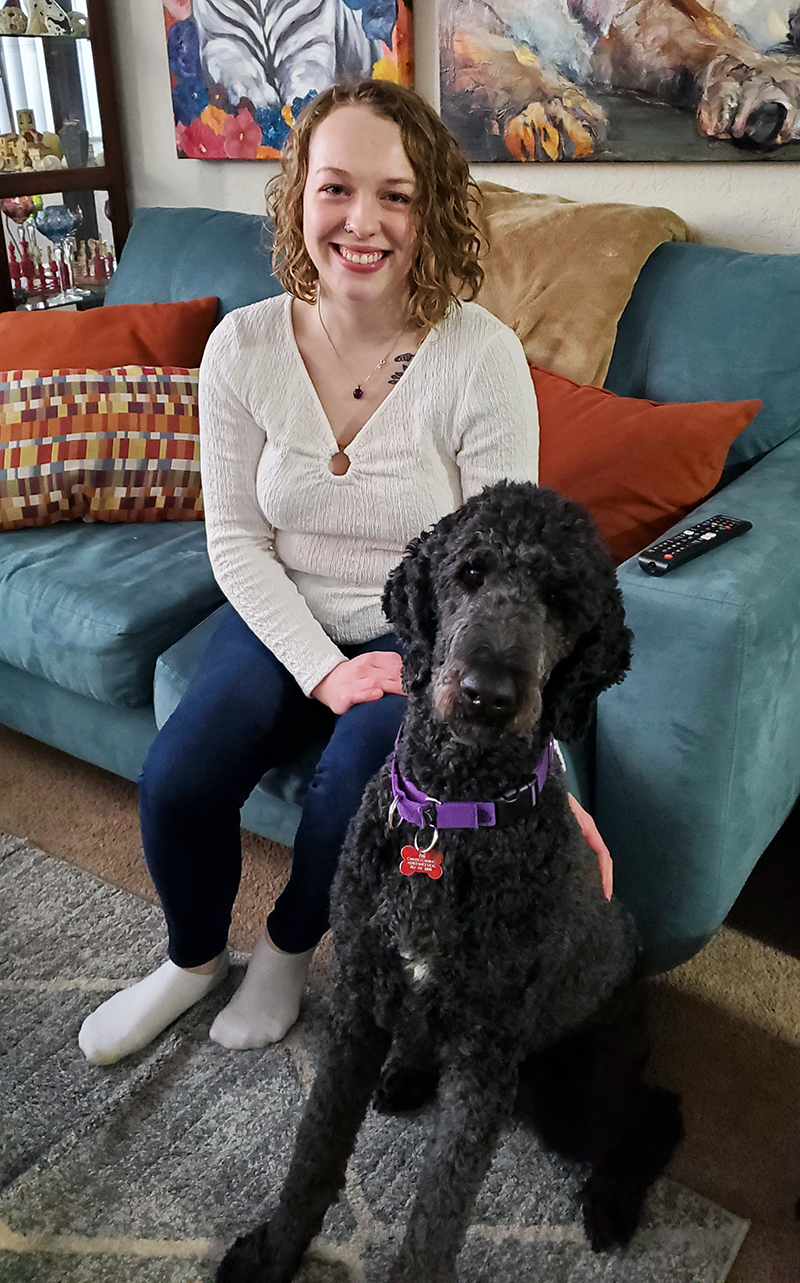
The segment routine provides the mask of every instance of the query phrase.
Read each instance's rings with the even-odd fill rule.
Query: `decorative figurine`
[[[7,256],[11,281],[12,291],[20,287],[21,284],[20,273],[17,251],[13,242],[9,242],[7,249]]]
[[[27,145],[23,136],[15,134],[0,135],[0,168],[8,172],[18,172],[31,167],[29,162]]]
[[[40,137],[36,128],[34,113],[31,108],[25,107],[17,110],[16,114],[18,133],[24,136],[30,133]]]
[[[88,30],[88,16],[71,10],[68,15],[73,37],[87,37],[89,33]]]
[[[72,36],[72,29],[68,15],[55,0],[27,0],[29,15],[28,23],[25,35],[30,36],[34,35],[45,36]]]
[[[26,15],[16,0],[9,0],[0,11],[0,34],[18,36],[25,35],[27,28],[28,20]]]
[[[88,274],[87,253],[87,245],[85,240],[78,243],[77,251],[73,257],[73,278],[76,286],[84,286],[92,283]]]

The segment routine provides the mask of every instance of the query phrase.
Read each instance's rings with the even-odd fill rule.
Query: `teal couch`
[[[693,244],[666,244],[645,265],[621,321],[607,386],[621,394],[673,401],[761,398],[765,407],[731,448],[721,491],[702,505],[691,520],[723,511],[754,523],[749,535],[661,580],[646,577],[632,558],[618,572],[636,645],[629,678],[599,701],[595,735],[569,752],[573,786],[594,813],[615,859],[616,890],[637,916],[651,968],[669,968],[694,954],[719,927],[758,858],[786,817],[800,792],[800,257],[752,255]],[[224,605],[206,559],[203,528],[190,523],[110,526],[78,523],[0,534],[0,722],[134,781],[156,729],[174,708]],[[219,296],[221,313],[277,292],[260,218],[200,209],[144,209],[137,214],[106,304]],[[247,802],[243,823],[254,831],[290,844],[315,751],[289,771],[269,773]]]

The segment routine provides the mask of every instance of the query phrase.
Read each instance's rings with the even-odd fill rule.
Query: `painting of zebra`
[[[411,0],[163,0],[178,155],[186,159],[275,159],[296,115],[310,99],[337,81],[371,76],[413,84]]]

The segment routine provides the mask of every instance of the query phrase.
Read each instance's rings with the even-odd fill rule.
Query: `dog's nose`
[[[738,143],[743,147],[762,148],[775,144],[786,119],[788,109],[780,102],[765,102],[756,107],[748,116],[742,138],[731,140]]]
[[[487,717],[499,719],[508,716],[515,708],[517,697],[516,687],[512,677],[508,673],[498,672],[478,672],[470,671],[462,677],[459,684],[461,693],[469,705],[477,712]]]

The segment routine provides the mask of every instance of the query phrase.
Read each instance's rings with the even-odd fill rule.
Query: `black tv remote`
[[[649,546],[640,553],[638,559],[641,568],[647,573],[653,575],[662,575],[716,547],[752,529],[752,523],[722,515],[716,515],[673,536]]]

